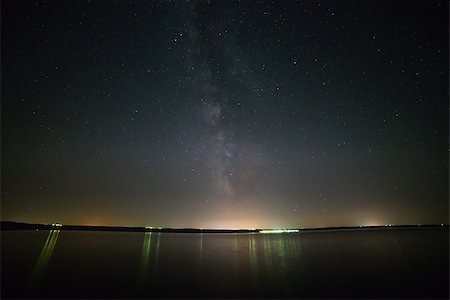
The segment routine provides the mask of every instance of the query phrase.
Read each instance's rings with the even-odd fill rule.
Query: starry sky
[[[449,59],[449,5],[446,1],[229,1],[2,1],[1,10],[2,139],[1,220],[48,223],[103,225],[219,228],[309,227],[389,224],[448,223]]]

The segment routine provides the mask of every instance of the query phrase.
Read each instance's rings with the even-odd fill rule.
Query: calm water
[[[313,232],[286,234],[203,234],[64,231],[2,231],[1,298],[169,298],[173,297],[240,298],[387,298],[448,298],[449,262],[448,228],[432,229],[400,229],[365,231]]]

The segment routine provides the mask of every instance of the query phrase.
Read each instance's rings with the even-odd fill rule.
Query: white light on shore
[[[276,229],[272,230],[260,230],[259,233],[265,233],[263,234],[270,233],[290,233],[299,232],[299,230],[295,229]]]

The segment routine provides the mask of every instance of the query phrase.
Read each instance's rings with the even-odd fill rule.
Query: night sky
[[[1,219],[13,221],[70,224],[217,228],[310,227],[357,225],[448,223],[449,88],[449,9],[447,1],[229,1],[1,1],[1,96],[2,100]]]

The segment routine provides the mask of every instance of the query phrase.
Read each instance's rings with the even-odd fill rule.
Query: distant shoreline
[[[13,230],[45,230],[100,231],[136,232],[155,232],[178,233],[296,233],[312,231],[329,231],[358,230],[394,229],[442,228],[448,229],[449,225],[447,224],[427,224],[405,225],[394,225],[362,226],[325,227],[319,228],[300,228],[278,229],[268,229],[264,228],[258,229],[208,229],[186,228],[165,228],[143,227],[108,226],[65,225],[57,224],[35,224],[7,221],[0,221],[0,231]]]

